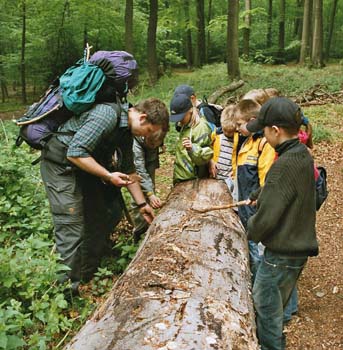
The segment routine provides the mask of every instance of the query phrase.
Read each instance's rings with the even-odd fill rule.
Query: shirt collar
[[[275,151],[277,152],[279,156],[288,150],[299,144],[300,142],[298,138],[294,138],[283,142],[275,147]]]

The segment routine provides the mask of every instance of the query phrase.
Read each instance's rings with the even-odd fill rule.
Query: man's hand
[[[161,200],[157,196],[153,194],[154,195],[152,195],[148,197],[150,205],[152,206],[152,208],[156,209],[160,208],[162,204]]]
[[[114,173],[109,173],[107,179],[106,177],[107,182],[108,182],[118,187],[125,187],[133,183],[135,181],[130,180],[130,176],[126,174],[119,172],[112,172]]]
[[[140,208],[139,211],[140,213],[148,224],[151,224],[154,218],[154,214],[153,209],[149,206],[151,205],[146,204],[145,206]]]
[[[182,144],[185,149],[186,147],[187,152],[188,151],[192,150],[192,143],[189,137],[185,137],[184,139],[183,137]]]

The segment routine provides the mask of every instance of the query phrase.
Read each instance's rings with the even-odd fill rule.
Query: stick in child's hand
[[[193,210],[198,212],[203,213],[210,211],[225,209],[247,205],[251,202],[250,201],[249,199],[247,200],[245,200],[229,204],[225,205],[209,207],[205,208],[190,208]]]

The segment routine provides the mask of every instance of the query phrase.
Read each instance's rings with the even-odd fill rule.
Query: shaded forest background
[[[340,0],[247,0],[243,1],[233,0],[96,0],[0,0],[0,78],[2,103],[7,101],[12,91],[25,103],[42,92],[48,83],[83,56],[83,50],[87,42],[93,46],[93,52],[99,50],[124,50],[133,53],[139,64],[142,78],[146,72],[148,84],[154,84],[163,74],[168,74],[173,67],[185,67],[189,69],[217,62],[226,62],[228,78],[232,79],[240,77],[240,59],[269,64],[295,62],[311,67],[322,67],[330,60],[343,58],[343,6]]]

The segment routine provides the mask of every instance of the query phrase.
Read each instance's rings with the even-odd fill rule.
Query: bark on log
[[[216,91],[208,98],[208,102],[211,103],[216,104],[220,97],[230,92],[232,92],[238,89],[244,85],[244,81],[242,80],[238,80],[240,81],[235,81],[229,85],[222,88]]]
[[[254,311],[250,291],[250,273],[248,261],[248,250],[246,236],[237,215],[232,209],[228,209],[205,213],[198,213],[190,209],[194,203],[201,204],[205,207],[215,204],[223,205],[233,201],[224,182],[208,179],[191,181],[179,184],[173,190],[166,204],[152,224],[136,256],[122,276],[117,280],[107,300],[66,347],[69,350],[150,350],[154,349],[165,350],[171,349],[184,350],[258,350],[258,345],[255,333]]]

